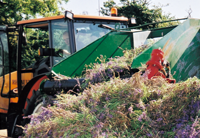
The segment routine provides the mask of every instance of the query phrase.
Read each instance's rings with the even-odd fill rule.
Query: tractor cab
[[[89,44],[103,36],[114,29],[128,28],[128,18],[124,17],[97,16],[83,15],[75,15],[69,11],[65,11],[65,14],[57,16],[26,20],[17,22],[17,26],[19,34],[18,39],[18,43],[17,55],[17,61],[16,63],[19,82],[22,80],[21,89],[25,86],[29,80],[40,74],[50,72],[51,68],[74,53],[82,49]],[[23,79],[23,74],[25,75],[27,79]],[[27,73],[32,73],[31,75],[27,75]]]
[[[128,23],[128,19],[124,17],[112,17],[81,15],[75,15],[67,10],[64,15],[57,16],[53,17],[48,17],[39,19],[35,19],[23,21],[19,21],[16,25],[22,26],[25,34],[27,35],[27,39],[28,43],[31,42],[36,41],[40,43],[40,45],[33,45],[30,47],[34,50],[40,49],[39,52],[40,56],[51,56],[49,60],[50,67],[58,63],[62,60],[70,56],[70,55],[83,48],[94,41],[111,31],[109,30],[116,29],[127,28]],[[37,33],[38,37],[36,39],[30,36],[35,34],[33,33]],[[43,36],[40,36],[41,33]],[[45,31],[46,35],[44,35]],[[43,43],[39,42],[43,41]]]

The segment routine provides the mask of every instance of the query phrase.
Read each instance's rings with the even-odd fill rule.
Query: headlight
[[[67,18],[73,20],[73,13],[69,11],[65,11],[65,18]]]
[[[136,19],[134,18],[129,19],[131,20],[131,24],[136,24]]]

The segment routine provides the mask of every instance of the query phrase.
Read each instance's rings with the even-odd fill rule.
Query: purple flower
[[[178,129],[182,127],[182,123],[178,123],[180,124],[176,124],[177,129]]]
[[[149,136],[147,137],[151,137],[153,135],[149,133],[145,135]]]
[[[133,107],[131,105],[128,109],[128,110],[131,114],[133,111]]]
[[[118,135],[117,132],[112,133],[117,136]]]
[[[101,113],[99,117],[100,121],[101,120],[104,118],[105,114]]]
[[[196,103],[191,106],[195,109],[198,107],[198,104]]]
[[[145,117],[146,119],[146,112],[144,112],[142,114],[144,119]]]
[[[159,119],[155,120],[159,122],[163,120],[162,118],[158,118]]]
[[[111,61],[110,61],[106,64],[111,65],[114,63]]]
[[[162,95],[161,94],[161,91],[159,89],[158,91],[158,96]]]
[[[107,134],[104,132],[103,131],[102,136],[105,136]]]
[[[79,136],[80,134],[81,133],[76,133],[75,136]]]
[[[164,131],[160,131],[160,134],[164,134]]]
[[[141,89],[137,89],[140,94],[142,91]]]
[[[53,133],[52,130],[49,130],[48,134],[51,135]]]
[[[114,117],[110,114],[107,116],[110,118]]]
[[[100,129],[103,128],[103,124],[104,125],[101,121],[96,127]]]
[[[190,129],[190,125],[187,125],[186,128],[187,131],[191,130]]]
[[[142,116],[141,114],[138,118],[139,121],[142,122]]]

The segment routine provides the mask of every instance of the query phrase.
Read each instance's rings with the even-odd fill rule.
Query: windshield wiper
[[[111,30],[115,30],[115,29],[109,26],[104,24],[100,24],[99,26],[98,24],[98,27]]]

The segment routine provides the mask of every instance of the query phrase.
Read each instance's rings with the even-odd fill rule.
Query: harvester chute
[[[102,55],[108,59],[109,58],[117,56],[122,56],[123,54],[123,50],[127,49],[136,48],[139,46],[143,45],[145,41],[149,38],[161,37],[165,35],[176,27],[176,26],[167,27],[165,28],[161,28],[149,30],[142,31],[138,28],[142,27],[144,25],[132,28],[115,30],[110,32],[104,36],[98,39],[92,43],[62,61],[57,64],[52,68],[52,72],[55,74],[60,74],[66,76],[74,77],[75,76],[80,76],[82,72],[86,65],[97,62],[96,59]],[[184,19],[182,19],[177,19],[173,21],[182,20]]]

